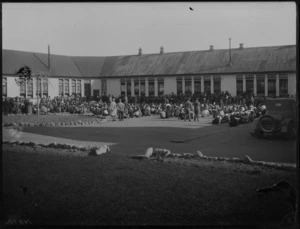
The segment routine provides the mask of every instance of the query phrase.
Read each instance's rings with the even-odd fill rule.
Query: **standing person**
[[[117,120],[115,119],[117,115],[117,105],[114,98],[112,98],[112,100],[110,104],[109,111],[110,109],[110,114],[112,117],[114,122],[115,121]]]
[[[20,112],[20,99],[17,97],[16,97],[14,106],[15,110],[15,114],[19,114]]]
[[[184,121],[186,121],[186,117],[188,114],[188,118],[190,122],[191,120],[191,115],[192,103],[190,102],[190,98],[188,98],[185,104],[185,110]]]
[[[194,121],[198,121],[199,123],[200,108],[200,103],[197,97],[194,103]]]
[[[229,100],[228,92],[226,90],[225,97],[225,104],[227,107],[228,103],[228,98]]]
[[[122,101],[122,99],[120,99],[117,105],[118,112],[119,116],[119,121],[123,121],[124,117],[125,105]]]

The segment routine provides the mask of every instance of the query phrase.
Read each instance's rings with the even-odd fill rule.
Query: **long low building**
[[[68,56],[10,50],[2,50],[2,96],[13,97],[22,96],[28,98],[35,98],[39,95],[54,97],[59,95],[66,96],[77,94],[84,96],[120,95],[143,96],[155,96],[174,93],[191,94],[205,92],[217,93],[226,90],[234,96],[244,91],[251,91],[257,96],[277,97],[296,96],[296,45],[245,48],[241,43],[240,47],[229,50],[225,49],[215,50],[212,45],[209,50],[165,53],[163,48],[156,54],[143,54],[141,48],[136,55],[98,57],[82,56]],[[32,72],[43,75],[38,80],[34,77],[28,82],[18,82],[16,72],[24,65],[30,66]]]

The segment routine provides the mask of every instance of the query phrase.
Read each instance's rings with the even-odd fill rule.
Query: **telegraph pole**
[[[232,65],[231,58],[231,38],[229,38],[229,65],[231,66]]]

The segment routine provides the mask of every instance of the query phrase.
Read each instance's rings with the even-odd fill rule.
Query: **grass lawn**
[[[16,215],[21,215],[28,219],[34,224],[46,225],[50,224],[95,225],[242,225],[263,225],[273,229],[280,223],[282,218],[290,209],[289,205],[277,197],[258,197],[255,189],[269,186],[284,179],[296,185],[296,173],[265,168],[255,168],[247,165],[216,162],[204,162],[200,167],[190,166],[183,161],[176,163],[163,163],[152,161],[141,161],[129,158],[125,155],[111,153],[97,157],[62,156],[57,149],[34,148],[30,147],[2,144],[3,174],[3,211],[6,219]],[[25,195],[20,188],[21,184],[27,187]]]

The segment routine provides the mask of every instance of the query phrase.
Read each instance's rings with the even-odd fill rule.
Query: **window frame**
[[[155,85],[154,78],[149,78],[148,81],[148,92],[149,96],[155,96]],[[153,88],[153,90],[150,90],[150,88]]]
[[[7,97],[7,77],[3,77],[5,78],[2,78],[2,96]],[[5,90],[5,94],[4,92]]]
[[[183,93],[182,88],[183,82],[182,77],[177,77],[176,79],[177,93],[178,94],[179,94]]]
[[[158,90],[158,94],[159,96],[164,95],[164,78],[159,78],[161,79],[157,79]]]
[[[58,92],[59,96],[64,96],[64,79],[58,79]]]
[[[33,98],[33,80],[32,78],[28,80],[27,79],[26,85],[27,83],[26,94],[26,98]]]
[[[69,79],[64,79],[64,96],[70,96],[70,83]]]

